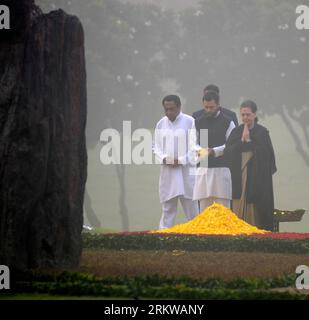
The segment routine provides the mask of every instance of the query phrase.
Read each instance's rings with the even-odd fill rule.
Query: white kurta
[[[199,200],[212,197],[213,198],[229,199],[230,201],[232,198],[232,189],[231,174],[229,168],[224,167],[222,168],[208,168],[200,167],[197,169],[197,173],[194,187],[193,200]],[[213,148],[215,153],[215,157],[218,157],[224,154],[225,145],[224,145]],[[231,121],[230,125],[226,132],[226,141],[230,134],[235,127],[234,121]]]
[[[196,140],[195,120],[190,116],[180,112],[176,119],[172,122],[165,116],[157,123],[155,131],[154,147],[154,151],[157,161],[162,164],[164,158],[169,158],[178,159],[181,165],[174,167],[165,165],[161,165],[161,169],[159,183],[159,190],[160,202],[162,203],[178,196],[182,196],[187,199],[192,199],[195,180],[194,170],[196,166],[191,164],[191,155],[193,155],[193,149],[196,145]],[[178,132],[183,132],[182,138],[177,137]],[[180,146],[179,139],[186,142]]]

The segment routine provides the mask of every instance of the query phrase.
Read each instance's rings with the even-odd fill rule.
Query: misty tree
[[[241,99],[250,98],[257,102],[261,116],[279,115],[293,138],[297,151],[309,167],[309,107],[308,103],[309,73],[307,60],[309,40],[305,32],[295,29],[296,5],[288,0],[215,0],[201,0],[199,8],[194,8],[179,12],[166,11],[155,5],[135,5],[114,0],[41,0],[36,2],[46,11],[61,8],[78,16],[82,21],[85,31],[88,86],[88,105],[87,142],[88,148],[93,148],[97,143],[102,130],[111,126],[121,132],[123,120],[132,120],[132,129],[140,127],[152,128],[156,122],[162,115],[161,100],[164,93],[177,93],[184,97],[187,114],[197,110],[201,101],[203,87],[209,83],[217,83],[223,90],[222,94],[229,108],[238,108]],[[125,165],[116,165],[116,172],[120,187],[119,205],[124,230],[129,229],[129,217],[126,205],[125,182]]]
[[[190,101],[194,101],[196,95],[202,95],[195,88],[199,88],[209,82],[216,82],[221,84],[225,89],[224,95],[229,97],[230,107],[238,106],[242,97],[251,98],[257,101],[263,116],[278,114],[282,119],[294,140],[296,149],[309,167],[309,137],[308,133],[309,119],[308,91],[309,87],[308,40],[304,32],[295,29],[295,5],[287,0],[256,1],[248,0],[244,6],[243,1],[235,0],[220,0],[216,1],[204,0],[198,10],[187,10],[182,16],[182,23],[185,31],[181,40],[182,50],[188,53],[185,65],[181,60],[175,69],[179,70],[178,78],[182,80],[182,85]],[[306,145],[302,145],[299,129],[300,127],[305,138]],[[185,77],[192,70],[195,77]]]
[[[295,28],[296,6],[288,0],[247,0],[245,4],[240,0],[201,0],[199,9],[191,9],[178,13],[169,12],[152,5],[134,5],[114,0],[91,0],[86,2],[81,0],[57,0],[51,1],[41,0],[37,2],[47,9],[60,7],[79,16],[83,22],[86,31],[87,53],[89,115],[87,133],[89,143],[96,142],[102,126],[102,119],[109,119],[116,128],[120,130],[123,120],[132,120],[134,126],[153,126],[153,117],[160,117],[161,111],[158,107],[162,93],[158,84],[162,79],[175,78],[179,83],[179,90],[186,97],[190,112],[195,110],[196,101],[201,99],[201,90],[207,82],[216,81],[225,88],[224,96],[229,98],[230,107],[238,106],[240,98],[246,96],[257,100],[263,115],[279,114],[294,138],[297,148],[309,166],[309,156],[299,142],[298,131],[293,125],[297,124],[301,128],[309,146],[308,126],[309,108],[306,94],[309,86],[308,64],[306,60],[309,40],[304,32]]]
[[[155,122],[162,114],[161,102],[162,92],[158,84],[166,77],[168,64],[162,56],[163,49],[170,49],[175,41],[176,26],[171,12],[164,12],[159,7],[151,5],[136,5],[126,4],[113,0],[93,0],[87,1],[77,0],[73,1],[61,0],[46,1],[42,0],[36,2],[46,11],[53,9],[61,8],[72,14],[76,14],[82,21],[86,35],[86,50],[88,85],[88,102],[87,143],[88,149],[95,147],[99,139],[101,130],[111,127],[121,132],[123,121],[128,120],[132,121],[132,129],[139,127],[153,128]],[[129,218],[126,204],[125,165],[120,164],[115,166],[120,188],[119,201],[123,230],[129,230]],[[92,212],[90,204],[90,197],[86,196],[85,203],[89,205],[87,212]]]

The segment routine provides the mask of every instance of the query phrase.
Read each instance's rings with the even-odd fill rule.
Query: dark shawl
[[[269,230],[273,230],[273,223],[274,201],[272,175],[277,171],[276,167],[274,151],[268,130],[264,127],[258,124],[256,124],[250,131],[251,142],[247,143],[242,143],[241,141],[244,125],[235,128],[230,135],[226,143],[225,154],[228,160],[232,178],[232,187],[233,199],[239,199],[241,196],[241,185],[242,181],[241,168],[241,153],[245,151],[253,151],[253,156],[248,165],[248,174],[246,190],[247,190],[247,202],[255,204],[262,224],[258,227]]]

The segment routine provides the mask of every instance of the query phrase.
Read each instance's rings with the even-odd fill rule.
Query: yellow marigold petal
[[[227,235],[238,235],[263,234],[269,231],[259,229],[256,227],[249,224],[243,220],[237,217],[237,215],[227,208],[220,204],[214,203],[213,205],[207,208],[196,217],[192,220],[183,224],[176,225],[173,227],[167,229],[163,229],[156,231],[151,231],[151,233],[169,233],[192,234],[204,234]]]

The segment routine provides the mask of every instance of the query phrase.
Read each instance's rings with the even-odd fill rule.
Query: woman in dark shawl
[[[232,190],[233,202],[232,207],[234,212],[243,220],[262,229],[273,231],[274,225],[273,221],[274,201],[272,175],[277,171],[276,167],[274,151],[268,130],[264,127],[258,124],[256,115],[257,109],[255,102],[249,100],[242,103],[240,109],[240,113],[243,124],[235,128],[230,135],[227,141],[225,149],[225,153],[229,160],[232,179]]]

